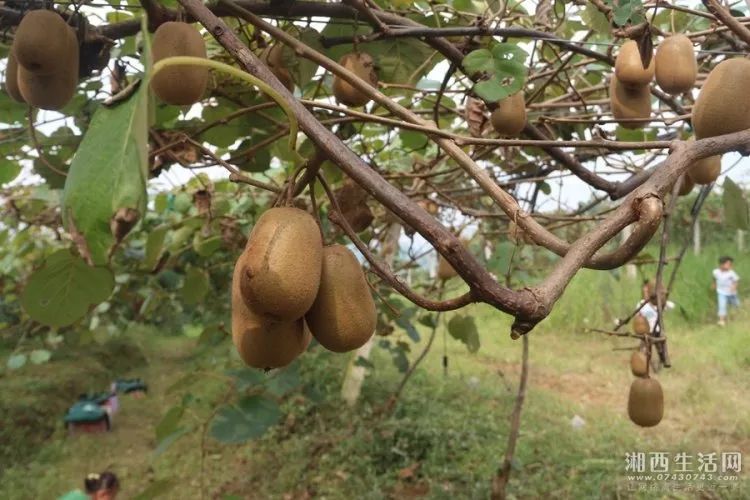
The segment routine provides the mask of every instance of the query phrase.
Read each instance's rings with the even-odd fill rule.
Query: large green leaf
[[[175,432],[184,413],[185,409],[183,405],[179,404],[170,408],[165,414],[157,425],[155,431],[156,437],[156,441],[160,442]]]
[[[210,433],[216,439],[225,443],[239,443],[259,437],[265,433],[267,429],[276,424],[281,419],[282,414],[278,406],[274,401],[258,395],[243,398],[235,404],[227,405],[221,408],[211,422]]]
[[[21,170],[21,164],[16,160],[5,158],[0,159],[0,184],[4,184],[13,180],[17,177]]]
[[[500,100],[521,90],[526,77],[526,69],[525,62],[527,55],[525,51],[513,43],[496,43],[489,49],[484,48],[475,50],[465,56],[462,62],[466,72],[470,75],[477,73],[486,73],[490,78],[477,83],[474,88],[475,93],[485,101],[492,102]]]
[[[722,198],[724,210],[724,217],[726,225],[733,228],[745,230],[750,229],[750,218],[747,200],[744,198],[742,189],[733,181],[727,177],[723,184],[723,194]]]
[[[210,283],[209,278],[205,271],[195,267],[191,267],[187,270],[182,289],[182,297],[184,302],[189,305],[194,305],[198,303],[204,298],[210,287]]]
[[[81,259],[73,255],[67,250],[59,250],[48,258],[44,265],[30,276],[21,295],[21,305],[32,319],[48,326],[59,327],[69,325],[84,316],[90,308],[106,300],[112,292],[114,285],[112,273],[106,268],[89,266]]]
[[[111,250],[145,212],[147,199],[146,188],[148,167],[149,87],[141,81],[129,97],[122,97],[112,106],[100,106],[95,113],[72,161],[65,183],[62,212],[65,227],[72,235],[82,255],[91,263],[98,265],[106,263]],[[150,39],[146,36],[143,41],[144,80],[147,81],[150,70]],[[145,32],[145,15],[141,23]]]
[[[73,159],[65,184],[63,200],[63,218],[66,227],[74,236],[81,252],[91,262],[97,265],[107,263],[109,251],[116,242],[111,226],[115,214],[131,209],[139,217],[144,214],[146,206],[146,196],[148,132],[147,107],[148,87],[142,84],[127,100],[112,107],[100,107],[94,116],[87,132]]]
[[[464,343],[469,351],[473,353],[478,351],[480,344],[479,337],[474,318],[470,316],[456,315],[448,322],[448,330],[450,335]]]

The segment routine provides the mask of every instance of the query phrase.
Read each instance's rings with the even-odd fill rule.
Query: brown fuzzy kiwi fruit
[[[377,87],[378,81],[378,77],[375,70],[373,58],[368,53],[350,53],[345,55],[339,60],[339,64],[372,86]],[[368,96],[356,89],[347,82],[338,76],[334,76],[332,87],[333,93],[338,101],[348,106],[357,107],[367,104],[370,100]]]
[[[48,110],[60,110],[68,103],[75,93],[78,82],[79,58],[78,42],[74,30],[66,25],[64,40],[58,44],[66,48],[66,64],[60,72],[55,74],[39,74],[28,71],[24,66],[19,64],[17,78],[18,88],[23,100],[31,106]]]
[[[335,196],[342,215],[355,232],[360,232],[368,228],[374,219],[374,215],[367,204],[368,195],[366,191],[353,181],[347,179],[340,188],[336,191]]]
[[[447,280],[456,276],[457,276],[457,272],[455,270],[451,265],[442,255],[438,255],[437,275],[438,279],[443,280]]]
[[[655,74],[657,83],[661,89],[670,94],[680,94],[688,91],[693,88],[696,80],[698,68],[693,45],[690,39],[682,34],[676,34],[666,38],[659,44],[654,58],[655,62]]]
[[[744,130],[750,128],[750,95],[747,90],[750,86],[750,60],[743,58],[733,58],[721,62],[710,72],[703,85],[693,108],[692,115],[692,122],[695,132],[695,137],[699,139],[723,135]]]
[[[304,211],[293,207],[280,207],[267,210],[257,221],[249,236],[245,250],[237,262],[242,270],[239,283],[245,303],[256,312],[287,322],[301,318],[311,306],[317,294],[320,283],[322,256],[322,241],[319,227],[311,215]]]
[[[648,335],[651,331],[650,326],[648,321],[642,314],[637,314],[633,317],[632,324],[633,333],[637,335]]]
[[[637,377],[645,377],[647,374],[647,365],[648,363],[646,354],[640,351],[635,351],[632,355],[630,361],[630,365],[632,374]]]
[[[284,64],[283,59],[283,53],[284,45],[281,43],[277,43],[264,50],[261,58],[267,65],[276,78],[291,92],[293,92],[295,85],[294,81],[290,73]]]
[[[646,86],[652,81],[655,71],[655,62],[653,56],[648,67],[644,69],[637,42],[633,40],[627,40],[621,47],[615,62],[615,74],[620,82],[625,86],[629,88],[638,88]]]
[[[374,333],[377,317],[375,304],[360,264],[354,254],[343,245],[331,245],[323,249],[323,257],[321,283],[315,302],[307,313],[305,319],[313,335],[323,347],[334,352],[347,352],[358,348],[365,344]]]
[[[12,99],[18,102],[25,102],[18,86],[18,64],[11,50],[8,56],[5,73],[5,90]]]
[[[69,33],[72,29],[56,11],[39,9],[27,12],[22,19],[16,30],[12,49],[17,62],[29,74],[55,76],[66,72],[71,60],[71,47],[69,43]],[[77,42],[74,47],[77,53]]]
[[[277,321],[253,312],[245,303],[240,288],[242,268],[239,260],[234,271],[232,290],[232,338],[238,352],[245,363],[250,366],[262,369],[280,368],[287,365],[306,349],[311,339],[310,333],[301,318],[290,322]]]
[[[179,106],[194,104],[202,98],[206,90],[209,75],[208,68],[194,65],[179,65],[166,67],[154,75],[151,80],[151,88],[158,98],[166,103]],[[183,22],[165,22],[159,26],[154,34],[152,45],[153,58],[154,62],[173,56],[188,56],[202,58],[207,58],[205,43],[199,31],[191,25]]]
[[[643,427],[651,427],[656,425],[662,420],[664,407],[664,401],[662,388],[660,384],[657,380],[650,378],[637,378],[632,382],[629,393],[628,402],[628,414],[631,420],[636,424]]]
[[[685,196],[691,192],[694,187],[695,183],[689,175],[686,174],[682,176],[683,181],[678,192],[678,196]]]
[[[498,101],[497,107],[492,113],[490,117],[491,124],[496,132],[504,136],[514,137],[518,137],[526,124],[527,118],[524,93],[520,91],[502,100]]]
[[[611,109],[616,120],[648,119],[651,115],[651,97],[650,90],[648,86],[637,88],[628,88],[621,84],[618,78],[614,75],[612,75],[609,88]],[[640,122],[620,121],[619,125],[625,128],[632,129],[642,128],[646,123]]]
[[[689,169],[687,174],[692,181],[696,184],[705,185],[712,183],[717,179],[721,172],[721,155],[716,155],[707,158],[695,161]]]
[[[439,206],[436,202],[431,199],[425,199],[417,201],[417,204],[430,214],[434,216],[439,213]]]

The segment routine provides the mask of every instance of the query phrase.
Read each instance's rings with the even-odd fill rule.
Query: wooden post
[[[744,231],[738,228],[736,237],[737,239],[737,245],[738,253],[740,253],[744,252],[745,246],[744,235]]]
[[[625,265],[625,276],[634,281],[637,277],[637,265],[629,263]],[[632,224],[624,228],[621,234],[622,240],[624,242],[629,238],[632,232]]]
[[[701,251],[701,240],[700,219],[696,219],[693,234],[693,251],[695,255],[700,255]]]

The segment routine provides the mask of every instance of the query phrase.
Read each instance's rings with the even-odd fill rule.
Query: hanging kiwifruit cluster
[[[629,121],[633,120],[647,120],[651,114],[651,104],[650,83],[654,76],[654,58],[652,58],[648,67],[644,67],[637,43],[633,40],[628,40],[621,47],[615,62],[615,71],[611,78],[609,89],[611,109],[615,119],[620,120],[619,124],[624,128],[633,129],[641,128],[645,125],[645,121]]]
[[[74,29],[55,11],[39,9],[27,12],[17,27],[7,64],[5,86],[7,92],[16,101],[25,102],[34,107],[50,110],[58,110],[64,107],[73,96],[78,82],[79,62],[79,43]]]
[[[632,323],[633,334],[642,336],[649,335],[651,331],[650,326],[648,320],[644,316],[640,314],[636,314],[633,318]]]
[[[291,92],[294,90],[295,84],[294,80],[290,72],[284,63],[283,54],[284,45],[281,43],[277,43],[267,47],[261,54],[260,59],[266,64],[277,79]]]
[[[615,70],[610,82],[609,90],[612,113],[622,127],[633,129],[642,128],[651,114],[651,100],[650,83],[656,76],[656,82],[664,92],[675,95],[687,92],[694,87],[697,76],[697,61],[691,40],[683,35],[677,34],[665,38],[658,47],[654,56],[650,58],[649,67],[644,67],[638,44],[635,40],[627,40],[621,47],[615,62]]]
[[[346,54],[339,60],[339,64],[373,87],[377,87],[378,83],[378,77],[373,59],[369,54],[365,53],[354,52]],[[363,106],[369,102],[370,98],[365,94],[355,88],[348,82],[336,74],[333,79],[332,88],[333,93],[338,102],[351,107],[358,107]]]
[[[359,348],[373,335],[376,322],[376,308],[362,269],[355,256],[346,247],[339,245],[323,247],[319,226],[310,214],[293,206],[269,209],[259,218],[248,238],[247,245],[235,265],[232,289],[232,333],[234,344],[245,363],[255,368],[270,369],[287,365],[306,349],[313,335],[323,347],[335,352],[343,352]]]
[[[191,105],[201,100],[206,90],[208,82],[208,68],[195,65],[177,65],[163,68],[151,78],[151,89],[157,97],[166,103],[179,106],[186,105]],[[157,62],[168,57],[185,56],[207,58],[205,42],[199,31],[191,25],[183,22],[165,22],[155,31],[152,44],[153,60]]]
[[[721,155],[715,155],[710,157],[698,160],[692,163],[687,172],[687,176],[692,182],[691,187],[696,184],[705,185],[712,183],[717,179],[721,171]],[[694,141],[694,138],[690,138],[689,142]]]

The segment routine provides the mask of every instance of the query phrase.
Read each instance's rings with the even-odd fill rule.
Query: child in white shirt
[[[718,325],[723,327],[726,323],[727,315],[729,304],[735,307],[739,307],[739,301],[737,293],[739,277],[733,269],[733,257],[725,256],[719,259],[719,267],[713,270],[712,274],[714,280],[712,286],[717,292],[718,311]]]

